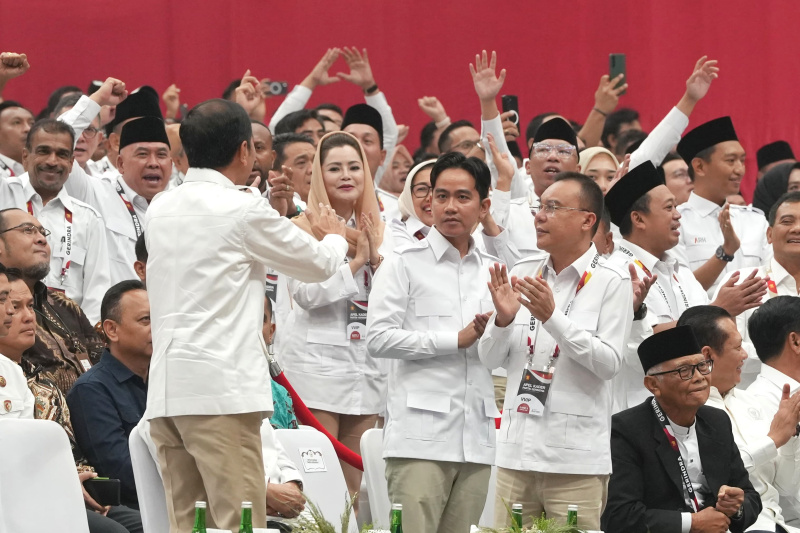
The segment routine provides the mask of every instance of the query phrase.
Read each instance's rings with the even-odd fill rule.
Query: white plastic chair
[[[63,428],[55,422],[43,420],[14,420],[0,420],[0,497],[0,533],[50,533],[54,531],[66,531],[78,533],[89,533],[87,516],[79,480],[69,441]]]
[[[303,477],[304,491],[309,500],[317,506],[325,518],[336,527],[338,532],[341,527],[341,515],[343,514],[348,496],[348,491],[339,461],[332,445],[325,435],[316,430],[279,429],[275,431],[275,435],[299,469]],[[301,453],[306,448],[311,448],[319,451],[325,466],[325,471],[306,471]],[[346,533],[357,533],[358,529],[355,514],[351,512],[349,531]]]
[[[364,476],[369,496],[369,502],[372,518],[372,522],[376,528],[389,529],[390,525],[391,503],[389,498],[387,481],[385,475],[385,462],[383,458],[383,429],[374,428],[368,430],[362,435],[360,444],[362,457],[364,465]]]
[[[166,501],[166,497],[158,467],[140,431],[140,426],[136,426],[131,432],[129,438],[130,453],[144,533],[164,533],[170,530]]]

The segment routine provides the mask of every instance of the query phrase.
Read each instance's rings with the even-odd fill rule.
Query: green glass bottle
[[[242,504],[241,519],[239,533],[253,533],[252,514],[252,502],[243,502]]]
[[[402,504],[392,504],[391,516],[390,523],[390,533],[402,533]]]
[[[197,501],[195,508],[195,522],[191,533],[206,533],[206,510],[207,504],[203,501]]]
[[[567,520],[567,526],[569,526],[577,528],[578,522],[578,505],[568,505]]]
[[[522,529],[522,504],[516,503],[511,506],[512,512],[511,514],[512,518],[512,530],[519,533]]]

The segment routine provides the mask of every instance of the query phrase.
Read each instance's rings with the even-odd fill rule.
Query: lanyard
[[[632,259],[634,264],[641,268],[648,277],[652,277],[652,273],[642,262],[638,260],[630,250],[621,245],[617,245],[617,248]],[[674,271],[672,276],[681,295],[685,310],[690,307],[687,297]],[[655,285],[667,305],[671,313],[672,311],[671,304],[664,290],[656,279]]]
[[[142,230],[141,225],[139,219],[131,202],[127,198],[122,187],[118,180],[116,183],[116,190],[120,197],[124,203],[132,219],[136,234],[137,238],[142,235]]]
[[[64,254],[62,261],[62,266],[60,275],[60,279],[62,286],[69,271],[71,264],[72,239],[73,235],[73,214],[68,208],[64,207],[65,225],[65,235],[62,239],[62,243]],[[33,204],[30,200],[27,203],[27,209],[30,215],[34,217]]]
[[[768,264],[765,269],[765,275],[769,278],[768,285],[768,299],[771,299],[773,297],[778,296],[777,286],[771,275],[772,274],[771,265]]]
[[[683,483],[684,496],[690,504],[694,513],[699,512],[700,506],[694,492],[689,476],[679,449],[677,441],[673,434],[665,416],[654,396],[651,401],[651,404],[656,417],[659,421],[671,447],[677,454],[677,460]]]
[[[575,298],[581,290],[590,280],[597,267],[599,260],[599,254],[596,253],[589,267],[582,275],[577,286],[573,297],[568,304],[564,312],[565,316],[569,316],[570,310]],[[538,338],[538,331],[536,327],[537,320],[532,314],[529,325],[528,348],[528,362],[532,367],[532,361],[536,343]],[[560,348],[557,343],[548,363],[547,368],[552,367],[560,354]],[[536,277],[541,277],[542,271],[541,269]],[[530,333],[533,333],[533,339],[531,339]]]

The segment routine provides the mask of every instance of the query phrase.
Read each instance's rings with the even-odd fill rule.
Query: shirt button
[[[555,292],[560,292],[560,287],[556,287]]]
[[[463,301],[467,301],[467,297],[465,295],[462,299]]]
[[[467,384],[471,386],[472,384],[472,380],[468,380]]]

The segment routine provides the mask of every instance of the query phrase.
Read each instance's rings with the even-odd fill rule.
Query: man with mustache
[[[43,281],[48,287],[62,292],[81,307],[92,324],[100,319],[100,304],[103,295],[110,284],[107,242],[103,220],[94,208],[71,197],[64,187],[74,161],[74,132],[69,126],[54,119],[43,119],[32,127],[23,151],[23,161],[27,172],[21,176],[7,179],[0,187],[0,209],[15,207],[35,216],[49,232],[48,239],[51,250],[49,272]]]

